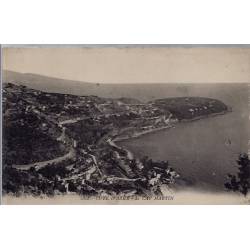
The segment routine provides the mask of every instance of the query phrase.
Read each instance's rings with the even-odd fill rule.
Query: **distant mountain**
[[[248,100],[248,85],[239,83],[231,84],[221,83],[215,84],[205,83],[201,84],[183,83],[177,84],[179,83],[137,83],[129,84],[123,83],[111,84],[93,83],[67,80],[34,74],[24,74],[11,71],[3,71],[3,82],[11,82],[20,85],[24,85],[31,88],[47,92],[78,95],[94,95],[107,98],[123,98],[136,99],[145,102],[159,99],[175,97],[189,97],[196,96],[217,99],[234,108],[234,110],[239,110],[243,107],[248,113],[248,110],[245,104]]]
[[[7,83],[8,82],[13,83],[19,85],[24,85],[31,88],[48,92],[68,94],[72,94],[79,95],[79,89],[81,94],[82,95],[88,95],[91,93],[89,92],[94,92],[93,89],[95,89],[97,85],[91,83],[61,79],[36,74],[24,73],[20,73],[12,71],[4,70],[3,73],[3,83]],[[84,93],[86,88],[86,94]]]

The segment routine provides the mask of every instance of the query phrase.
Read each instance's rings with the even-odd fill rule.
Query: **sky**
[[[245,82],[250,83],[250,47],[239,48],[235,47],[215,48],[187,46],[183,47],[146,46],[142,47],[138,46],[133,47],[127,46],[111,47],[113,46],[96,46],[82,47],[78,46],[74,47],[70,46],[65,47],[61,46],[34,47],[21,47],[16,46],[3,48],[3,69],[15,71],[23,73],[32,73],[65,79],[87,82],[112,83],[193,83]]]

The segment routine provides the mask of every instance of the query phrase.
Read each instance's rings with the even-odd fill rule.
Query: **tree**
[[[225,183],[224,185],[226,189],[230,191],[239,192],[245,196],[247,195],[250,189],[250,160],[247,154],[240,154],[238,159],[237,162],[239,166],[238,167],[239,173],[238,171],[237,175],[228,174],[229,182]]]

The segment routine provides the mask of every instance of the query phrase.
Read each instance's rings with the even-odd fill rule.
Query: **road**
[[[72,159],[75,155],[75,151],[72,147],[69,152],[66,154],[60,157],[55,158],[50,160],[38,162],[33,163],[29,164],[17,165],[19,164],[13,164],[12,167],[13,167],[20,170],[28,170],[32,167],[35,167],[37,170],[42,168],[46,166],[48,164],[56,164],[68,159]]]

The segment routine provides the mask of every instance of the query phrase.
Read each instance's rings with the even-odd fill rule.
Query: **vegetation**
[[[245,196],[247,195],[250,189],[250,160],[247,154],[240,154],[239,159],[237,160],[239,172],[235,175],[229,174],[228,176],[229,180],[226,184],[225,182],[225,188],[230,191],[237,192],[239,192]]]
[[[196,117],[209,115],[210,114],[223,112],[228,110],[228,107],[223,103],[217,100],[209,98],[197,97],[177,97],[175,98],[159,99],[154,102],[154,104],[158,107],[164,108],[165,109],[169,111],[179,120],[188,119],[192,119]]]

